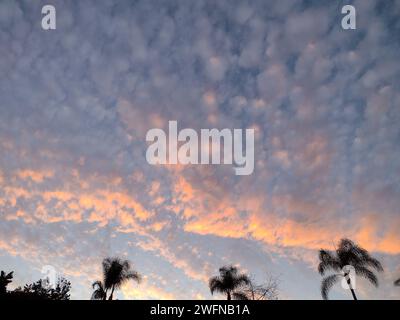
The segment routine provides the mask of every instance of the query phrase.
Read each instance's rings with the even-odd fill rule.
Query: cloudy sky
[[[350,237],[382,260],[385,270],[378,290],[360,281],[356,286],[361,299],[398,298],[400,293],[391,283],[400,276],[400,42],[400,1],[227,1],[121,1],[31,1],[1,0],[0,9],[0,270],[15,271],[15,286],[40,279],[43,265],[51,265],[73,282],[72,299],[90,299],[92,282],[101,278],[101,258],[118,255],[130,259],[145,278],[141,286],[127,285],[118,294],[119,299],[211,299],[207,281],[223,264],[236,264],[262,282],[269,276],[279,277],[280,299],[320,299],[320,277],[316,270],[318,248],[332,249],[340,237]],[[167,128],[168,120],[177,120],[179,128],[255,128],[255,172],[249,176],[236,176],[231,165],[151,166],[146,161],[146,132],[151,128]],[[41,29],[41,7],[46,4],[54,4],[57,11],[57,30],[45,31]],[[352,2],[357,11],[357,30],[341,29],[341,6]],[[339,284],[331,293],[332,298],[352,298]]]

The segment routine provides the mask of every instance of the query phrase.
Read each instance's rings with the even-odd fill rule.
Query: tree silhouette
[[[7,285],[12,282],[13,276],[13,272],[11,272],[7,274],[3,271],[1,271],[0,276],[0,295],[3,295],[7,293]]]
[[[106,291],[105,289],[102,281],[95,281],[92,285],[94,291],[91,298],[93,300],[106,300]]]
[[[54,286],[51,286],[48,279],[42,279],[30,284],[26,284],[23,288],[19,287],[12,291],[6,291],[2,298],[9,300],[70,300],[70,295],[71,283],[66,279],[60,276]]]
[[[70,295],[71,283],[66,279],[60,276],[54,286],[50,285],[49,279],[42,279],[30,284],[25,285],[23,289],[18,288],[12,292],[13,296],[18,298],[46,300],[70,300]]]
[[[212,277],[209,281],[209,286],[211,293],[218,292],[226,295],[228,300],[232,300],[232,298],[238,300],[247,300],[248,298],[245,293],[239,290],[242,286],[250,284],[250,278],[245,274],[239,272],[236,266],[224,266],[219,269],[219,276]]]
[[[113,300],[113,297],[115,289],[119,289],[124,283],[131,279],[139,283],[141,279],[141,277],[139,273],[132,269],[130,262],[127,260],[123,260],[117,257],[113,258],[105,258],[102,263],[103,269],[103,281],[98,281],[94,282],[92,286],[95,290],[92,295],[92,299],[97,300],[106,300],[108,291],[111,291],[108,297],[108,300]]]
[[[342,278],[346,280],[352,294],[354,300],[357,300],[353,282],[351,284],[350,271],[344,267],[353,266],[356,275],[363,277],[370,281],[374,286],[378,287],[378,280],[375,274],[369,269],[371,268],[377,271],[383,271],[381,263],[376,259],[370,256],[367,250],[362,248],[349,239],[341,239],[335,253],[327,250],[320,250],[319,255],[320,262],[318,268],[319,273],[323,276],[327,270],[331,270],[337,272],[322,279],[321,292],[323,299],[328,300],[328,293],[332,286]]]
[[[7,285],[12,282],[13,276],[13,271],[7,274],[3,271],[1,271],[0,276],[0,296],[2,299],[15,300],[70,300],[70,295],[71,283],[63,277],[58,277],[57,281],[54,286],[51,286],[48,278],[39,280],[36,282],[30,284],[26,284],[23,288],[19,287],[12,291],[7,291]]]
[[[249,278],[250,281],[246,284],[241,286],[238,291],[240,296],[245,298],[239,300],[278,300],[278,281],[275,277],[270,277],[266,282],[261,284],[257,284],[253,277],[251,275]]]

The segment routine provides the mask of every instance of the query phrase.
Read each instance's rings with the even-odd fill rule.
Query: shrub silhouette
[[[50,285],[49,281],[46,279],[42,279],[30,284],[25,285],[22,289],[20,287],[16,289],[12,292],[10,294],[12,298],[24,299],[37,300],[69,300],[70,298],[71,283],[66,279],[62,277],[59,277],[54,287]]]
[[[25,285],[23,288],[19,287],[12,291],[7,291],[7,285],[12,282],[13,276],[13,271],[7,274],[3,271],[1,271],[0,278],[0,299],[17,300],[70,300],[70,295],[71,283],[63,277],[59,277],[55,285],[51,287],[48,279],[42,279],[30,284]]]

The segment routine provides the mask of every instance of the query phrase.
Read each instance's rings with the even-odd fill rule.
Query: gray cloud
[[[237,210],[232,218],[249,225],[250,208],[236,206],[235,199],[262,198],[258,214],[262,221],[293,221],[306,228],[322,229],[332,224],[336,236],[349,235],[374,246],[371,250],[384,253],[392,271],[399,260],[399,237],[392,231],[399,226],[400,121],[398,16],[400,9],[398,2],[354,1],[358,15],[358,30],[344,32],[340,27],[340,4],[330,1],[138,1],[78,1],[1,1],[0,6],[0,94],[1,200],[1,242],[13,244],[2,249],[6,259],[12,249],[23,256],[28,272],[30,264],[40,265],[39,255],[53,259],[61,247],[65,256],[57,260],[68,271],[87,264],[85,279],[99,267],[98,254],[103,254],[107,236],[100,221],[87,222],[92,211],[85,207],[80,220],[70,221],[73,212],[66,208],[70,202],[60,199],[47,202],[39,194],[32,198],[14,194],[18,188],[32,192],[71,191],[77,203],[80,194],[104,191],[127,194],[145,209],[155,214],[144,222],[137,218],[133,209],[124,210],[134,217],[135,230],[128,234],[115,232],[110,251],[145,260],[139,267],[148,267],[153,259],[152,271],[164,277],[172,270],[180,277],[174,292],[186,287],[201,290],[201,284],[187,273],[203,276],[222,262],[225,249],[238,241],[244,246],[250,241],[261,242],[252,235],[242,241],[184,231],[184,226],[200,217],[184,218],[185,202],[176,213],[177,179],[182,176],[201,194],[214,199],[229,200]],[[145,132],[152,127],[166,126],[168,120],[178,120],[180,127],[204,128],[215,127],[223,128],[258,127],[255,174],[247,179],[237,179],[226,167],[186,168],[179,171],[149,166],[145,160]],[[295,239],[298,246],[285,245],[286,233],[275,235],[276,242],[257,248],[255,262],[247,267],[257,269],[260,257],[271,253],[277,261],[272,268],[283,265],[289,276],[294,271],[287,261],[296,261],[299,269],[306,274],[305,286],[320,280],[309,269],[309,261],[296,258],[296,249],[312,254],[309,244],[316,239]],[[40,7],[49,2],[57,7],[57,30],[45,32],[40,27]],[[55,173],[40,183],[15,178],[20,170]],[[286,283],[284,287],[287,297],[301,297],[304,293],[294,284]],[[117,215],[106,219],[114,228],[125,227]],[[127,248],[128,238],[130,242],[153,243],[152,251],[135,244]],[[148,228],[155,223],[165,223],[166,227],[159,232]],[[204,259],[210,246],[216,247],[215,258]],[[45,207],[46,219],[39,219],[38,207]],[[63,217],[61,221],[49,223],[48,217]],[[167,250],[176,251],[176,255],[168,261]],[[210,215],[218,211],[214,206],[208,205]],[[159,190],[152,192],[152,183],[159,183]],[[372,225],[370,237],[361,235]],[[243,257],[236,250],[228,258]],[[179,242],[189,245],[178,251]],[[5,220],[6,216],[15,216],[18,220]],[[156,284],[158,279],[153,276],[149,283]],[[27,216],[16,216],[19,209]],[[29,217],[36,220],[36,224],[29,224]],[[286,199],[287,203],[277,203],[277,199]],[[89,262],[82,258],[90,252]],[[76,293],[76,297],[86,297],[84,293]],[[169,236],[177,232],[176,240]]]

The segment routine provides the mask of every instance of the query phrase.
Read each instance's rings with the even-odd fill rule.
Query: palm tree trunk
[[[354,300],[358,300],[356,296],[355,291],[354,289],[350,288],[352,295]]]
[[[106,300],[107,298],[107,291],[109,290],[105,290],[104,293],[103,300]]]
[[[227,293],[227,300],[231,300],[231,294],[229,290]]]
[[[112,290],[108,300],[113,300],[113,295],[115,287],[113,284],[112,289]]]
[[[351,292],[354,300],[358,300],[356,294],[355,295],[355,290],[353,289],[351,284],[351,280],[348,276],[348,274],[345,274],[345,277]]]

